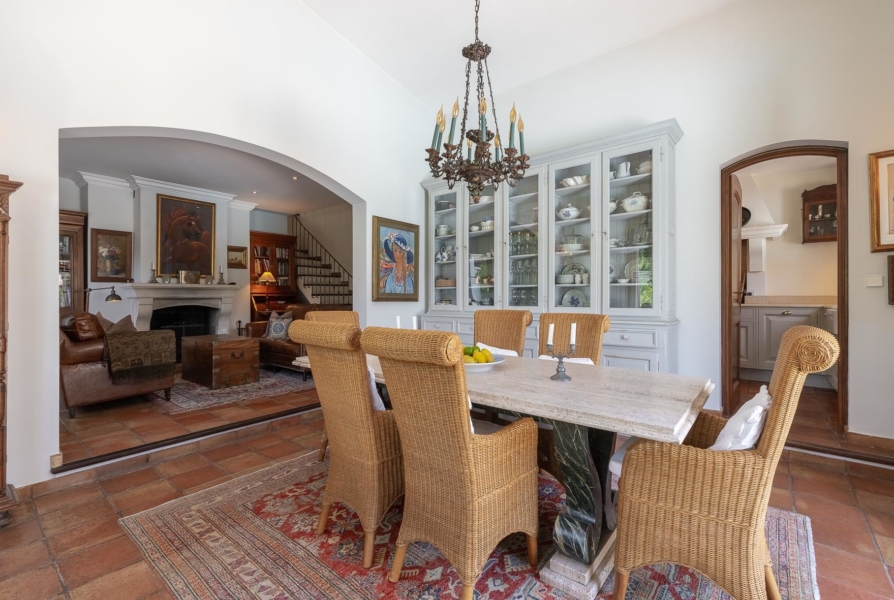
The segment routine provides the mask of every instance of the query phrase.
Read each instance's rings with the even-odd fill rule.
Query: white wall
[[[352,274],[356,269],[352,269],[353,243],[353,222],[352,207],[347,203],[341,203],[302,213],[299,218],[304,226],[330,254]]]
[[[227,283],[234,283],[240,288],[234,300],[230,321],[231,333],[235,333],[238,320],[244,324],[250,323],[250,269],[225,269]],[[248,206],[240,204],[232,204],[228,206],[227,235],[227,245],[250,247],[250,242],[249,226],[250,218],[254,211]]]
[[[253,231],[258,231],[286,235],[289,233],[289,221],[291,216],[286,214],[258,209],[251,211],[250,222],[250,229]]]
[[[784,296],[837,296],[837,243],[833,242],[803,244],[802,213],[803,201],[801,195],[804,191],[824,185],[837,183],[837,170],[833,167],[824,169],[762,176],[754,175],[754,182],[774,222],[778,224],[786,223],[789,227],[781,237],[767,242],[765,285],[765,295]]]
[[[894,19],[894,3],[889,0],[744,0],[688,23],[495,98],[504,116],[514,100],[525,119],[527,151],[535,153],[673,117],[677,118],[686,134],[677,149],[678,299],[680,325],[680,372],[720,378],[720,165],[753,149],[781,141],[812,139],[849,141],[850,427],[851,431],[894,438],[894,373],[888,360],[894,343],[894,310],[886,303],[885,288],[865,288],[865,276],[885,273],[885,254],[869,252],[867,153],[894,148],[894,122],[889,101],[894,95],[894,78],[878,75],[889,71],[890,24]],[[714,394],[708,406],[719,407],[719,391]]]
[[[7,82],[0,97],[0,171],[25,184],[11,199],[10,280],[17,284],[10,296],[8,410],[8,479],[17,486],[49,479],[49,457],[58,451],[58,337],[55,321],[22,318],[32,314],[51,314],[56,310],[58,221],[55,217],[59,207],[58,149],[60,130],[68,128],[135,126],[175,128],[209,133],[258,146],[289,160],[297,172],[314,178],[364,209],[354,209],[364,222],[356,226],[358,265],[371,264],[369,240],[372,214],[423,223],[424,205],[419,181],[425,176],[424,147],[430,137],[431,113],[298,0],[266,0],[260,3],[203,0],[121,4],[113,0],[73,2],[3,2],[3,21],[17,24],[0,35],[0,80]],[[399,311],[419,310],[423,304],[371,303],[368,285],[357,288],[355,304],[365,324],[391,324]]]
[[[84,212],[84,208],[81,201],[81,192],[77,185],[70,178],[59,178],[59,208],[63,210],[67,210],[79,212]]]

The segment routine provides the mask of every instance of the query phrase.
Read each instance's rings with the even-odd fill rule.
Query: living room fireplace
[[[218,318],[218,309],[204,306],[192,305],[179,305],[153,310],[150,321],[150,330],[168,329],[174,332],[176,340],[176,352],[177,362],[181,363],[181,341],[182,337],[215,334]]]

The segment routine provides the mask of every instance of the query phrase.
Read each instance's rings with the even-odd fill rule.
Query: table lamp
[[[276,283],[276,278],[269,271],[265,271],[259,278],[257,282],[261,284],[268,288],[271,283]],[[269,305],[269,290],[265,295],[265,305]]]

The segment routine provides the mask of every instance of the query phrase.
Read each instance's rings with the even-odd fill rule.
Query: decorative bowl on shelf
[[[435,206],[437,211],[447,210],[451,208],[450,203],[447,201],[436,201]]]
[[[470,232],[478,232],[480,229],[480,227],[476,225],[472,225],[471,227],[470,225]]]
[[[620,203],[621,207],[625,212],[630,213],[638,212],[647,209],[649,205],[649,198],[643,195],[639,192],[636,192],[628,197],[621,200]]]
[[[560,186],[563,187],[572,187],[576,185],[574,177],[567,177],[569,178],[562,179],[560,182]]]
[[[574,274],[560,274],[556,276],[556,284],[570,284],[574,283]]]
[[[630,281],[629,279],[625,278],[621,279],[617,279],[617,282],[623,284],[629,283]]]
[[[637,174],[647,174],[652,172],[652,160],[647,160],[642,162],[637,169]]]
[[[560,244],[558,249],[562,252],[571,252],[583,250],[587,250],[588,246],[581,244]]]
[[[589,183],[590,179],[590,176],[586,175],[582,175],[584,176],[577,176],[573,177],[574,181],[575,181],[575,185],[583,185]]]
[[[574,206],[569,203],[569,204],[564,207],[560,208],[557,212],[557,217],[561,220],[569,220],[578,218],[580,214],[580,210]]]

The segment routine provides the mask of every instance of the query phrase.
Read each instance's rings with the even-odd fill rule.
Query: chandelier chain
[[[475,5],[475,41],[480,43],[479,34],[479,18],[480,0],[476,0]]]
[[[486,73],[488,89],[490,93],[491,107],[493,113],[495,134],[495,139],[499,138],[499,128],[497,115],[496,110],[496,106],[493,95],[493,87],[491,81],[488,67],[486,58],[483,62],[484,62],[484,68]],[[501,145],[503,140],[500,137]]]

